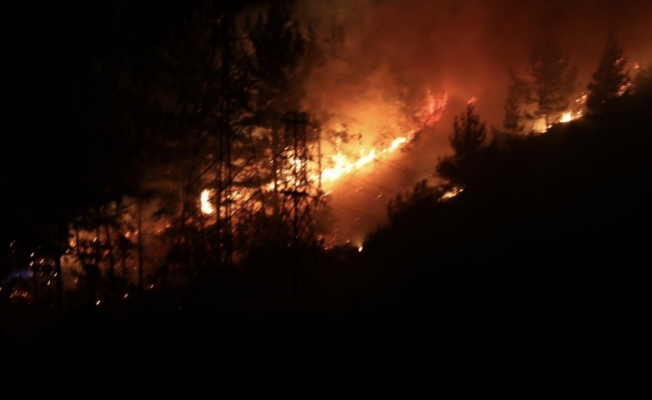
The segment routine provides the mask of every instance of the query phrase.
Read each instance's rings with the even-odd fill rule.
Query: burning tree
[[[586,105],[591,114],[597,114],[601,112],[611,104],[619,97],[625,94],[629,91],[631,84],[630,78],[627,69],[627,60],[623,55],[623,51],[617,42],[615,34],[609,33],[607,40],[600,62],[597,69],[593,75],[592,80],[588,85],[589,93],[587,98]]]
[[[269,120],[261,117],[264,111],[278,106],[278,99],[294,96],[291,103],[297,105],[300,94],[289,94],[299,78],[296,66],[301,55],[296,44],[304,41],[286,13],[270,11],[265,23],[258,26],[258,34],[284,38],[290,35],[292,43],[263,41],[254,46],[254,40],[242,26],[243,8],[207,2],[171,33],[166,41],[157,46],[159,53],[138,64],[135,57],[125,61],[119,77],[99,81],[121,81],[115,97],[118,107],[96,107],[92,111],[119,110],[111,125],[99,123],[99,129],[108,126],[109,134],[87,136],[106,138],[114,135],[122,153],[107,161],[111,175],[93,176],[97,183],[84,186],[88,199],[60,218],[64,227],[72,222],[70,232],[73,238],[69,256],[65,260],[65,275],[87,283],[90,299],[103,290],[98,286],[105,286],[114,294],[124,281],[143,287],[145,279],[167,282],[171,277],[185,279],[206,265],[231,265],[234,252],[248,248],[266,226],[267,200],[262,194],[271,179],[268,163],[270,139],[264,128]],[[262,75],[270,71],[273,63],[280,65],[277,70],[288,75],[291,82],[282,85],[275,77]],[[282,49],[289,59],[273,59]],[[68,239],[65,234],[58,241],[68,246]],[[145,64],[148,74],[136,69]],[[85,178],[83,169],[75,176]]]
[[[526,91],[525,103],[537,106],[532,113],[526,113],[526,117],[531,120],[544,120],[546,130],[551,123],[559,119],[560,114],[567,110],[570,103],[569,99],[576,89],[578,73],[576,66],[572,64],[568,55],[564,53],[554,40],[548,38],[536,44],[530,56],[528,76],[524,79]]]
[[[300,109],[303,97],[302,84],[319,60],[316,38],[310,29],[302,29],[292,17],[291,10],[283,5],[273,5],[258,12],[255,23],[250,23],[248,11],[235,7],[208,4],[179,35],[177,43],[171,46],[169,63],[175,71],[176,82],[171,92],[176,101],[171,111],[182,135],[177,138],[177,150],[186,149],[184,162],[187,173],[174,251],[177,266],[191,263],[229,266],[248,249],[272,239],[277,230],[283,206],[281,191],[284,171],[281,160],[287,151],[283,143],[284,125],[282,118],[285,114]],[[312,148],[318,136],[310,128],[307,145]],[[194,249],[208,250],[209,255],[191,256]]]
[[[304,29],[292,18],[290,9],[282,5],[269,7],[266,13],[260,13],[255,24],[248,29],[253,49],[252,57],[255,79],[253,102],[253,113],[257,136],[261,139],[262,153],[257,166],[257,173],[266,186],[265,200],[271,215],[267,218],[266,237],[275,240],[276,234],[280,231],[285,210],[282,191],[287,190],[287,155],[292,152],[285,139],[288,134],[284,120],[287,115],[301,109],[301,102],[304,97],[303,84],[313,69],[321,63],[321,52],[317,44],[317,39],[311,27]],[[305,133],[303,145],[311,147],[318,142],[319,138],[314,129],[306,129],[309,122],[305,121]],[[295,163],[309,161],[294,159]],[[308,168],[308,164],[301,167]]]
[[[165,59],[170,75],[166,92],[172,100],[166,111],[176,133],[171,138],[177,159],[172,169],[179,172],[176,184],[181,203],[177,214],[170,260],[166,269],[178,264],[188,273],[196,266],[214,261],[228,264],[232,253],[232,221],[230,217],[232,188],[235,177],[233,165],[237,157],[234,153],[250,132],[248,120],[250,116],[249,91],[251,85],[249,61],[236,25],[237,9],[223,7],[207,2],[189,18],[188,22],[171,38],[164,51]],[[197,200],[206,187],[211,189],[211,199],[216,205],[215,222],[207,226],[203,220]],[[213,248],[215,259],[206,256],[194,257],[196,248]]]
[[[302,109],[304,80],[322,60],[315,33],[296,24],[290,10],[278,5],[254,11],[262,13],[253,25],[244,21],[249,8],[207,1],[179,24],[145,54],[127,51],[121,42],[104,57],[117,65],[98,66],[76,85],[79,139],[85,151],[72,150],[70,179],[58,180],[75,190],[60,189],[68,198],[43,211],[57,226],[41,235],[52,244],[42,258],[45,268],[51,264],[57,285],[69,288],[88,287],[88,304],[106,304],[126,297],[134,286],[146,290],[165,282],[183,282],[205,267],[230,266],[256,246],[277,239],[276,244],[305,228],[307,206],[318,210],[309,223],[317,224],[328,214],[321,193],[321,181],[330,183],[411,142],[415,131],[439,120],[446,103],[446,94],[440,100],[427,91],[427,105],[413,115],[415,124],[393,136],[391,143],[363,155],[348,157],[338,150],[321,175],[319,126],[321,121],[303,122],[288,130],[282,116]],[[288,146],[287,131],[301,132],[301,146]],[[306,187],[295,188],[297,175]],[[34,221],[44,216],[34,212]],[[425,90],[418,90],[422,102]]]

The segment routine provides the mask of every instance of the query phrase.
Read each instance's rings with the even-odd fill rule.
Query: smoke
[[[370,217],[384,218],[386,199],[411,187],[418,179],[432,176],[438,157],[448,151],[447,138],[452,130],[452,118],[459,113],[471,98],[476,98],[476,108],[488,125],[499,127],[502,120],[509,67],[524,73],[532,43],[546,36],[553,36],[580,69],[580,91],[584,90],[597,64],[609,30],[615,31],[632,66],[635,61],[643,66],[652,61],[652,1],[577,0],[525,1],[505,0],[358,0],[354,2],[342,0],[298,1],[297,14],[302,23],[312,25],[325,41],[326,64],[313,75],[307,85],[306,109],[330,116],[329,123],[342,125],[363,138],[347,148],[352,151],[380,144],[410,128],[410,118],[430,89],[434,95],[448,94],[449,100],[444,118],[425,133],[427,137],[408,153],[402,153],[355,176],[338,186],[336,192],[346,192],[333,200],[352,210],[360,211],[361,228],[352,228],[339,239],[359,237],[373,224]],[[346,221],[356,216],[355,211],[349,211]],[[368,192],[379,192],[382,196],[374,198]]]

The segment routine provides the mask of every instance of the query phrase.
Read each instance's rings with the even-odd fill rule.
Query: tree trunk
[[[30,258],[30,263],[32,264],[33,278],[33,300],[35,307],[35,309],[38,302],[38,276],[37,263],[34,262],[34,259],[32,255]]]
[[[101,290],[101,285],[97,285],[102,274],[100,265],[103,257],[102,248],[100,241],[101,231],[101,216],[99,206],[96,209],[96,226],[95,250],[95,262],[96,270],[93,272],[99,272],[99,276],[92,278],[94,279],[93,284],[94,291]]]
[[[57,236],[55,238],[55,262],[56,284],[56,295],[57,311],[60,315],[63,310],[63,296],[62,279],[61,260],[63,245],[62,247],[58,232],[56,232]]]
[[[143,256],[142,229],[142,195],[139,195],[137,201],[137,230],[138,234],[137,241],[138,268],[138,282],[139,294],[142,299],[143,291]]]
[[[279,179],[278,175],[280,151],[279,150],[280,145],[279,130],[275,121],[273,125],[271,133],[272,135],[272,155],[273,183],[272,206],[272,219],[273,223],[271,231],[272,235],[274,235],[273,239],[275,242],[278,238],[278,234],[280,229],[280,200],[278,184],[279,186]]]
[[[116,286],[115,259],[114,255],[109,224],[109,219],[107,213],[106,206],[103,207],[104,211],[104,227],[106,238],[106,244],[108,252],[109,264],[110,293],[109,294],[112,303],[115,299],[116,293]]]

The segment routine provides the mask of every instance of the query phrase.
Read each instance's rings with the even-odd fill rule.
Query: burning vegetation
[[[586,65],[551,32],[536,32],[528,50],[489,60],[483,38],[490,29],[508,35],[491,23],[499,12],[489,7],[486,13],[456,2],[442,2],[441,13],[465,19],[464,29],[449,26],[420,35],[423,23],[403,27],[391,36],[401,11],[422,22],[426,2],[416,1],[412,6],[384,0],[357,21],[343,7],[327,18],[304,17],[299,3],[227,6],[209,1],[169,19],[160,37],[138,52],[126,38],[110,31],[109,47],[90,56],[73,88],[71,112],[77,119],[61,144],[63,155],[47,151],[47,165],[66,164],[59,175],[40,167],[33,182],[14,184],[16,218],[1,238],[8,244],[0,296],[13,306],[82,304],[91,309],[120,310],[123,305],[191,287],[184,300],[170,297],[175,313],[190,302],[215,304],[192,291],[211,297],[221,288],[244,310],[297,309],[301,299],[325,313],[338,309],[374,311],[383,301],[416,310],[412,295],[426,298],[442,277],[455,268],[505,263],[512,267],[511,251],[539,268],[556,261],[543,253],[554,245],[550,232],[568,239],[583,235],[604,246],[607,242],[589,230],[598,227],[590,214],[609,207],[593,182],[613,174],[597,162],[611,157],[610,145],[619,150],[618,176],[626,176],[646,154],[640,147],[608,137],[610,129],[629,130],[642,144],[632,121],[645,121],[651,70],[631,65],[615,34],[610,33],[589,79]],[[617,201],[629,224],[636,219],[622,199]],[[22,207],[25,198],[39,198],[38,207]],[[365,228],[344,229],[361,219],[369,223]],[[330,279],[350,286],[325,289]],[[478,59],[500,66],[482,70]],[[77,158],[73,142],[88,150]],[[585,153],[581,146],[595,150],[597,155]],[[581,263],[579,249],[571,261]],[[641,212],[637,199],[632,209]]]

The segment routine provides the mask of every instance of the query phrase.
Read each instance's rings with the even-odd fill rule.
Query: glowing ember
[[[625,95],[630,89],[632,84],[630,83],[632,82],[627,82],[627,83],[620,86],[619,88],[618,95],[619,97]]]
[[[10,299],[21,299],[26,301],[31,302],[32,298],[32,296],[27,291],[19,290],[15,290],[10,294]]]
[[[205,214],[209,215],[214,213],[215,212],[215,208],[213,206],[210,202],[211,192],[209,189],[206,189],[202,191],[200,199],[201,207],[201,211]]]

